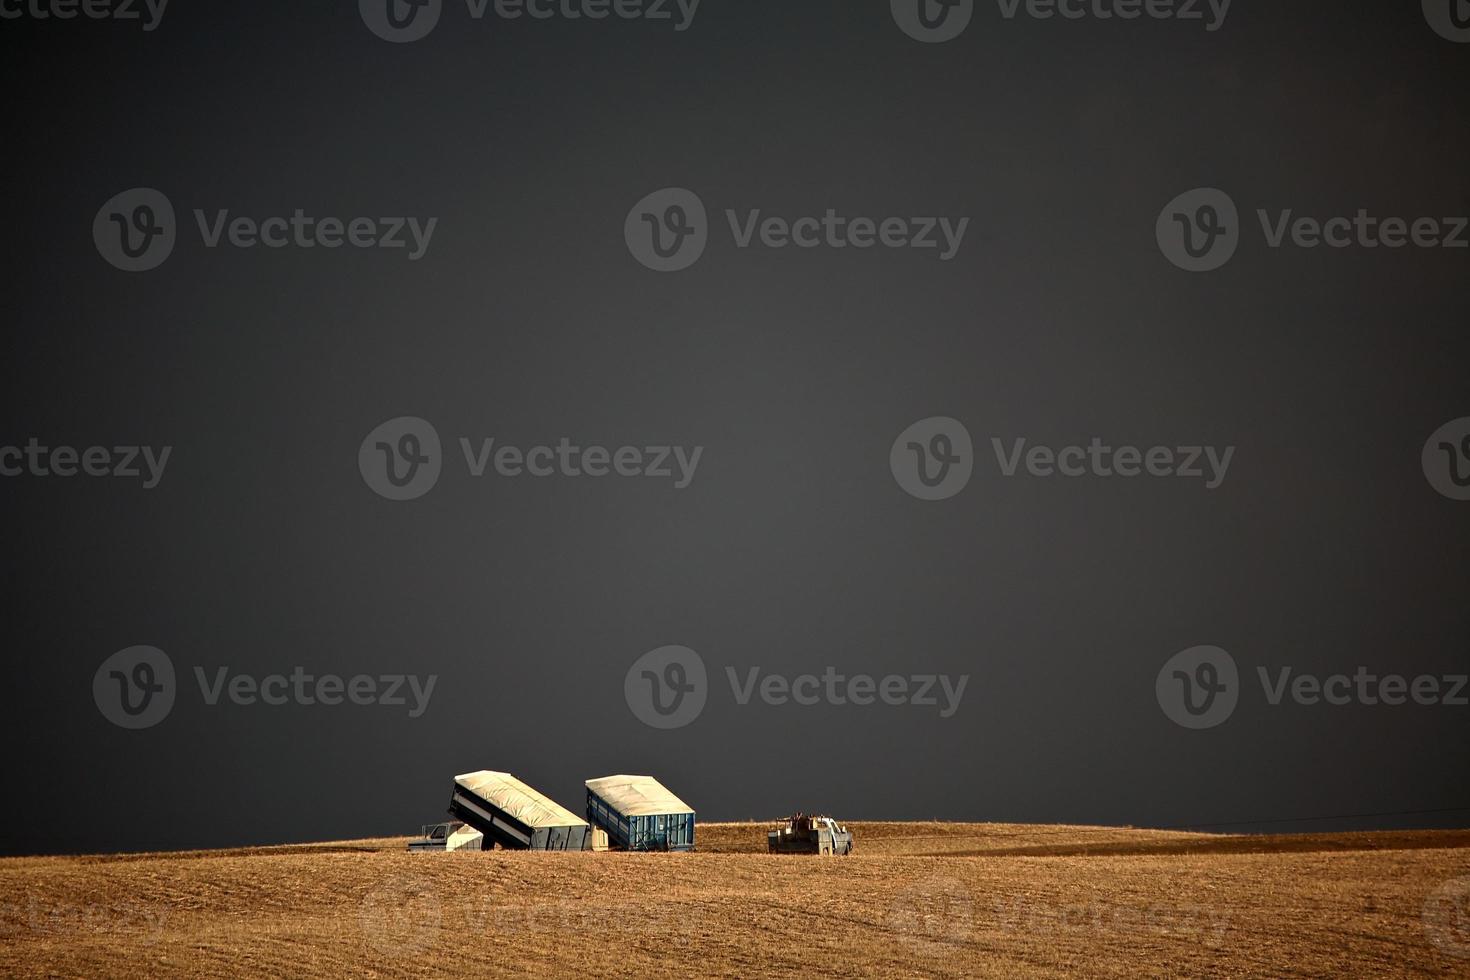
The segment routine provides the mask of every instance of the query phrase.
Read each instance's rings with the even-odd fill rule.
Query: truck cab
[[[768,853],[798,853],[828,855],[846,855],[853,851],[853,834],[828,815],[810,815],[800,812],[785,820],[782,826],[768,832]]]

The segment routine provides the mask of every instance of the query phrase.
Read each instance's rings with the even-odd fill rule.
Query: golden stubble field
[[[961,977],[1068,976],[1470,976],[1470,831],[1244,837],[1107,828],[925,823],[854,823],[859,851],[846,859],[766,855],[763,824],[700,824],[695,854],[406,853],[402,839],[164,854],[0,860],[0,976],[408,977],[412,976]]]

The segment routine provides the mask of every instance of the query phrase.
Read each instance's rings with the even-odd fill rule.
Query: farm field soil
[[[1117,828],[943,823],[852,823],[858,850],[846,859],[764,854],[765,824],[699,824],[694,854],[407,853],[399,838],[182,853],[0,859],[0,976],[503,976],[948,977],[1208,975],[1213,976],[1470,976],[1470,831],[1237,836]]]

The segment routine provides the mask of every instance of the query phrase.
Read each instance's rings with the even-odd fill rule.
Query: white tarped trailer
[[[446,838],[445,845],[445,850],[450,852],[457,851],[478,851],[483,849],[483,833],[466,824],[457,829]]]
[[[484,840],[511,849],[557,850],[588,850],[591,846],[590,826],[587,822],[506,772],[479,771],[456,776],[450,806],[450,813],[484,835]]]
[[[593,826],[606,831],[611,845],[617,849],[686,851],[694,849],[695,811],[651,776],[616,775],[587,780],[587,816]]]

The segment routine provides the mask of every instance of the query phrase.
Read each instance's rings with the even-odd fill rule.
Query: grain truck
[[[785,820],[781,826],[768,832],[768,849],[769,853],[844,855],[851,853],[854,845],[852,834],[832,818],[824,815],[810,815],[799,812]]]

